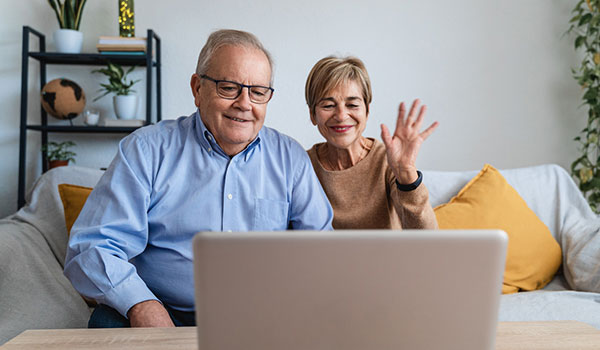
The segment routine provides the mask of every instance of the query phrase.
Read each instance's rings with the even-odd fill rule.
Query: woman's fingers
[[[420,134],[423,140],[423,141],[427,139],[436,128],[437,128],[439,124],[436,120],[436,122],[432,123],[429,127]]]
[[[393,136],[406,141],[420,137],[424,140],[436,129],[439,124],[438,122],[432,123],[427,129],[420,133],[419,131],[424,120],[427,110],[427,105],[421,105],[420,99],[415,99],[412,104],[405,121],[404,117],[406,113],[406,107],[404,102],[400,103],[397,121],[395,131]],[[382,138],[386,144],[391,143],[392,137],[389,133],[389,131],[386,126],[382,124]],[[387,139],[384,139],[384,134]]]
[[[404,120],[405,111],[405,107],[404,102],[401,103],[399,112],[397,125],[396,127],[395,134],[401,134],[402,129],[409,129],[414,128],[419,129],[427,109],[425,105],[420,106],[421,102],[420,99],[415,99],[412,104],[409,113]]]
[[[381,124],[381,137],[387,149],[391,143],[391,136],[387,127],[383,124]]]
[[[420,108],[418,116],[414,124],[414,126],[417,131],[420,130],[421,125],[427,110],[427,106],[425,105],[424,105]]]
[[[420,99],[415,99],[412,104],[408,115],[406,119],[406,125],[411,126],[415,119],[416,118],[415,114],[420,104]]]
[[[394,134],[398,134],[404,126],[404,117],[406,113],[406,110],[404,102],[401,102],[399,107],[397,120],[395,129]]]

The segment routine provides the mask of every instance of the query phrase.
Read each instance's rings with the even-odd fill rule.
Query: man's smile
[[[227,118],[234,121],[239,122],[249,122],[249,120],[246,120],[233,117],[225,115],[223,115]]]

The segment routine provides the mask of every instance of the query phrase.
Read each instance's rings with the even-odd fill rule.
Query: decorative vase
[[[59,29],[53,33],[53,37],[57,52],[62,53],[81,53],[83,40],[83,36],[82,32],[76,30],[68,29]]]
[[[137,107],[138,104],[137,99],[137,95],[131,94],[129,95],[118,95],[113,97],[113,101],[114,109],[117,118],[122,119],[135,119],[136,115]]]
[[[122,37],[135,37],[134,12],[134,0],[118,0],[119,16],[118,20],[119,22],[119,35]]]
[[[50,169],[61,166],[67,166],[69,162],[69,160],[50,160],[52,161],[48,161],[48,168]]]

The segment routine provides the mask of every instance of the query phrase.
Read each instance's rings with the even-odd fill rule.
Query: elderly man
[[[305,229],[330,230],[333,213],[304,149],[293,139],[263,125],[268,103],[272,96],[272,62],[269,54],[254,35],[242,31],[222,30],[211,34],[199,55],[197,68],[191,79],[191,87],[197,111],[190,116],[167,121],[137,130],[120,142],[118,153],[90,196],[71,232],[64,273],[81,294],[99,303],[90,319],[89,327],[159,327],[194,324],[194,303],[191,240],[197,231],[228,231]]]

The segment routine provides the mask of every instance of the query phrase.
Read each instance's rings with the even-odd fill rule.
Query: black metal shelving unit
[[[161,121],[161,45],[160,38],[152,29],[147,30],[146,54],[142,55],[136,54],[130,54],[116,55],[91,53],[69,54],[50,52],[46,52],[45,35],[28,26],[24,26],[22,41],[22,67],[19,163],[18,196],[18,209],[25,205],[26,157],[27,130],[40,132],[42,146],[48,144],[48,134],[56,132],[65,133],[130,133],[139,127],[115,127],[93,126],[59,125],[48,125],[47,113],[41,108],[40,124],[28,124],[27,117],[29,58],[40,62],[40,91],[46,83],[46,75],[47,65],[82,65],[93,66],[106,65],[108,61],[125,66],[138,66],[146,68],[146,112],[145,125],[152,125],[152,103],[153,67],[156,72],[156,122]],[[39,51],[29,51],[29,44],[30,34],[38,37],[39,45]],[[47,172],[47,162],[46,155],[42,151],[42,171]]]

